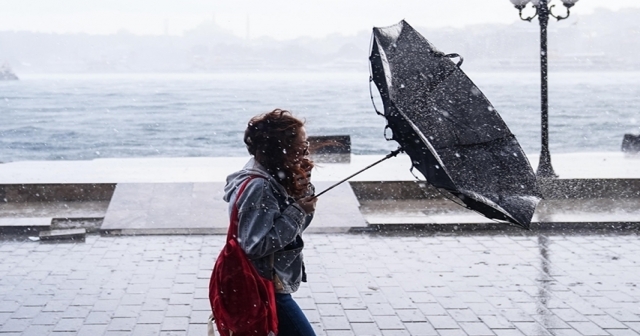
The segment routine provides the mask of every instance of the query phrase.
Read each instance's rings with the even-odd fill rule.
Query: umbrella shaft
[[[329,187],[312,198],[313,199],[317,198],[323,194],[343,183],[357,175],[386,160],[392,157],[394,157],[404,150],[401,148],[397,149],[393,151],[387,155],[383,158],[375,162],[355,173],[349,176]]]

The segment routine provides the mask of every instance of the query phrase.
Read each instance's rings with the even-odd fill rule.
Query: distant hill
[[[138,36],[123,31],[113,35],[53,34],[26,32],[0,32],[0,61],[9,63],[16,73],[103,73],[259,71],[275,70],[290,71],[368,71],[367,60],[371,31],[364,31],[354,36],[331,35],[324,38],[301,38],[285,41],[261,38],[248,41],[237,37],[222,29],[211,20],[180,36]],[[626,71],[640,69],[640,59],[636,57],[640,52],[640,9],[628,9],[615,12],[601,9],[590,15],[574,16],[564,21],[550,21],[549,40],[550,67],[555,71],[590,70]],[[535,20],[531,23],[519,22],[509,25],[479,25],[462,28],[428,29],[415,27],[442,51],[459,53],[465,57],[464,69],[474,71],[537,71],[539,67],[539,23]]]

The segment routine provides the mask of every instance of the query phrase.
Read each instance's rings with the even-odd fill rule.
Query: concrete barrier
[[[82,201],[109,201],[113,194],[116,184],[112,184],[8,184],[0,185],[0,201],[8,202],[49,202]]]

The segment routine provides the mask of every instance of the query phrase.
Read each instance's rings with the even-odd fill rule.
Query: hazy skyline
[[[352,35],[375,26],[391,25],[404,18],[415,25],[432,28],[451,27],[458,28],[475,24],[508,23],[518,21],[517,12],[508,0],[475,1],[471,0],[397,0],[391,5],[388,1],[376,0],[353,0],[295,1],[285,0],[255,1],[251,0],[219,1],[185,0],[181,1],[159,0],[113,0],[89,3],[85,0],[62,0],[54,2],[45,0],[22,0],[13,2],[1,1],[2,9],[0,13],[0,31],[28,31],[48,33],[67,33],[112,34],[122,30],[139,35],[181,35],[213,17],[220,27],[239,37],[257,38],[266,36],[281,40],[304,36],[321,37],[333,34]],[[589,14],[599,7],[616,11],[626,7],[640,8],[640,0],[580,0],[572,10],[575,15]],[[562,7],[559,0],[551,1]]]

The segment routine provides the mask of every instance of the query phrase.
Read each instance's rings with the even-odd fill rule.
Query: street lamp
[[[517,10],[518,8],[520,19],[530,22],[538,15],[540,27],[540,38],[541,80],[541,150],[539,164],[537,170],[537,176],[540,178],[553,178],[557,177],[551,164],[551,160],[548,142],[548,88],[547,33],[547,27],[550,15],[559,21],[568,18],[570,14],[570,9],[579,0],[561,0],[566,9],[566,16],[557,16],[553,14],[552,10],[555,5],[548,6],[548,0],[510,0]],[[528,17],[523,17],[523,10],[530,1],[535,9],[535,15]]]

